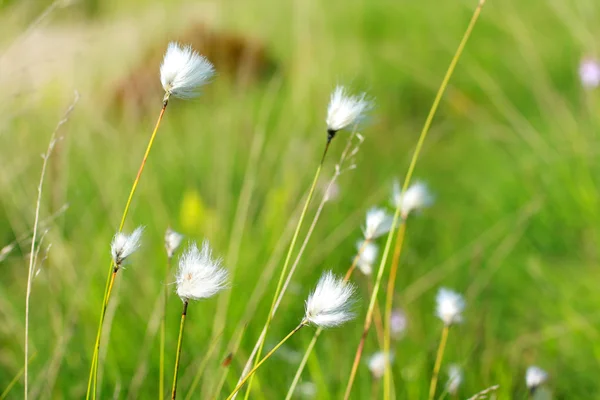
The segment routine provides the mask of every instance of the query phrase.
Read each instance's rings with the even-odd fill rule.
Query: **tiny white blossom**
[[[168,258],[172,258],[175,252],[180,245],[183,239],[183,235],[175,231],[170,228],[166,230],[164,241],[165,239],[165,246]]]
[[[385,373],[386,363],[389,356],[390,363],[393,362],[394,355],[390,353],[389,355],[380,351],[375,353],[369,358],[368,363],[368,367],[372,375],[376,379],[382,378]]]
[[[114,264],[119,268],[125,260],[140,247],[141,238],[144,228],[140,226],[137,228],[129,235],[122,232],[117,233],[113,238],[111,245],[111,253]]]
[[[394,309],[390,317],[390,331],[393,338],[397,340],[401,338],[404,334],[407,328],[408,324],[408,319],[404,311],[400,309]]]
[[[365,275],[372,275],[373,266],[377,259],[379,252],[379,247],[374,243],[370,242],[366,242],[366,245],[364,240],[356,242],[356,247],[359,252],[358,258],[357,265],[360,271]]]
[[[228,274],[226,270],[222,268],[222,259],[212,259],[212,252],[208,241],[204,240],[200,251],[195,243],[190,245],[181,257],[179,261],[179,268],[176,276],[177,292],[182,301],[197,300],[210,297],[214,295],[226,287]]]
[[[191,98],[198,94],[197,89],[208,82],[214,76],[215,72],[213,65],[205,57],[200,55],[188,45],[182,46],[175,42],[169,44],[160,68],[160,79],[167,96],[171,95],[181,98]]]
[[[462,322],[462,313],[465,307],[465,302],[463,298],[460,294],[445,288],[441,288],[438,292],[436,299],[437,304],[436,311],[437,316],[443,321],[445,325],[449,326],[453,324]]]
[[[531,366],[527,369],[525,378],[527,387],[532,391],[533,391],[546,382],[548,378],[547,372],[540,368],[536,366]]]
[[[355,292],[355,288],[351,283],[347,282],[342,279],[335,276],[331,271],[326,271],[321,277],[315,289],[309,296],[305,304],[305,321],[309,322],[322,328],[328,328],[338,326],[352,319],[355,315],[350,311],[354,301],[353,296]]]
[[[579,74],[582,86],[587,89],[594,89],[600,86],[600,63],[597,59],[587,58],[581,61],[579,68]]]
[[[393,220],[392,216],[389,215],[385,210],[381,208],[373,207],[367,211],[366,218],[366,224],[363,233],[366,240],[372,240],[386,233],[390,230]]]
[[[429,206],[433,203],[433,198],[428,189],[426,184],[421,182],[417,182],[407,188],[406,193],[402,193],[401,185],[396,181],[393,186],[393,194],[392,198],[394,207],[399,208],[404,219],[413,211],[416,211]]]
[[[366,99],[365,92],[357,96],[352,96],[347,94],[346,89],[342,86],[337,86],[331,95],[326,121],[330,136],[333,137],[337,131],[360,122],[364,117],[365,112],[372,108],[372,103]]]
[[[459,365],[455,364],[451,364],[448,368],[448,380],[446,385],[448,393],[454,396],[457,394],[458,390],[461,385],[463,381],[463,369]]]

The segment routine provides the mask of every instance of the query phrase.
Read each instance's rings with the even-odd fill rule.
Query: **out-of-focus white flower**
[[[215,72],[213,65],[203,56],[199,55],[190,45],[182,46],[175,42],[169,43],[160,70],[160,79],[167,96],[171,95],[181,98],[190,98],[196,96],[198,88],[205,84],[214,76]]]
[[[416,182],[407,188],[406,193],[402,193],[401,185],[396,181],[393,186],[393,194],[392,196],[393,206],[400,209],[403,218],[406,218],[412,211],[416,211],[429,206],[433,203],[433,198],[428,189],[426,184],[422,182]]]
[[[407,328],[408,324],[408,320],[406,314],[403,310],[399,309],[394,309],[390,317],[390,332],[392,337],[397,340],[403,337]]]
[[[313,398],[316,396],[317,392],[317,388],[315,384],[311,382],[307,381],[308,382],[301,382],[298,386],[296,392],[296,394],[297,392],[299,397],[308,398]]]
[[[445,325],[449,326],[453,324],[462,322],[462,313],[465,307],[465,301],[461,295],[451,290],[442,287],[438,292],[436,299],[437,306],[436,309],[436,315],[443,321]]]
[[[357,266],[361,272],[365,275],[371,275],[372,273],[373,266],[377,259],[379,252],[379,247],[375,244],[369,241],[365,245],[365,240],[357,241],[356,247],[358,252],[361,252],[358,256]]]
[[[348,95],[346,89],[342,86],[337,86],[331,95],[326,121],[330,138],[334,137],[336,132],[349,126],[358,123],[364,118],[364,114],[372,107],[372,103],[366,99],[366,93],[355,96]]]
[[[322,328],[328,328],[338,326],[352,319],[355,315],[350,311],[354,302],[353,296],[355,292],[355,288],[351,283],[346,282],[342,279],[335,276],[331,271],[326,271],[321,277],[315,289],[309,296],[305,305],[305,321],[309,322]]]
[[[195,243],[190,245],[181,257],[179,261],[179,268],[176,276],[177,292],[182,301],[197,300],[210,297],[214,295],[226,287],[228,274],[226,270],[222,268],[222,259],[212,259],[212,252],[208,241],[204,240],[200,251]]]
[[[111,243],[111,253],[114,264],[119,268],[125,260],[140,247],[141,238],[144,228],[140,226],[137,228],[129,235],[122,232],[117,233],[114,237]]]
[[[389,356],[390,363],[393,361],[394,357],[391,353],[387,354],[380,351],[375,353],[369,358],[368,362],[368,366],[371,373],[374,378],[378,379],[382,378],[385,372],[386,363]]]
[[[328,184],[325,188],[325,193],[324,195],[326,203],[328,201],[333,201],[337,199],[339,197],[340,189],[339,185],[337,183],[333,182],[334,183]]]
[[[538,387],[546,382],[548,378],[548,373],[539,367],[535,366],[531,366],[527,368],[525,379],[526,384],[530,391],[535,391]]]
[[[446,386],[448,392],[452,395],[456,395],[459,388],[463,381],[463,369],[459,365],[455,364],[451,364],[448,368],[448,381]]]
[[[164,241],[165,239],[165,246],[168,258],[172,258],[175,252],[180,245],[183,239],[183,235],[173,230],[169,227],[166,231]]]
[[[363,232],[364,236],[366,240],[372,240],[386,233],[390,230],[393,220],[392,216],[389,215],[385,210],[381,208],[373,207],[367,211],[366,218],[366,223]]]
[[[594,89],[600,86],[600,63],[598,60],[590,58],[586,58],[581,61],[579,68],[579,74],[582,86],[587,89]]]

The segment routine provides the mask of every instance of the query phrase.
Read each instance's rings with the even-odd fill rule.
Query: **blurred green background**
[[[163,234],[168,225],[195,241],[206,237],[236,275],[228,293],[189,307],[178,393],[185,398],[215,336],[221,334],[192,398],[211,398],[223,370],[221,363],[250,313],[239,351],[235,353],[221,398],[231,391],[263,325],[290,237],[325,142],[325,115],[330,92],[339,83],[367,93],[377,102],[369,121],[360,131],[366,138],[355,160],[357,168],[339,177],[339,197],[327,203],[267,339],[268,347],[292,329],[302,316],[305,297],[325,267],[343,274],[351,261],[366,210],[373,205],[388,206],[393,179],[403,177],[432,100],[475,7],[477,1],[335,0],[166,2],[98,0],[75,2],[0,1],[0,252],[0,392],[23,367],[25,300],[30,239],[43,154],[51,134],[78,90],[80,97],[50,160],[42,197],[40,255],[32,290],[30,389],[32,399],[83,398],[109,256],[109,246],[162,101],[158,70],[168,40],[187,40],[214,57],[219,75],[197,100],[171,101],[137,193],[125,230],[146,225],[142,248],[120,274],[109,311],[100,376],[101,398],[154,398],[158,389],[158,326],[165,265]],[[459,392],[461,399],[499,383],[498,398],[527,398],[524,370],[533,363],[550,372],[549,387],[556,398],[585,399],[597,397],[600,325],[598,251],[600,240],[598,186],[599,172],[600,91],[582,87],[578,71],[582,58],[599,56],[600,4],[596,0],[488,1],[438,111],[414,176],[427,182],[436,196],[435,206],[409,220],[394,302],[408,314],[406,337],[395,343],[394,381],[397,399],[425,399],[442,324],[434,316],[436,290],[443,285],[466,294],[466,322],[451,331],[443,369],[452,362],[463,366],[466,378]],[[346,384],[368,302],[365,278],[357,275],[362,297],[357,321],[322,334],[302,379],[313,384],[318,399],[340,399]],[[282,399],[312,334],[308,329],[299,333],[259,371],[252,398]],[[171,295],[167,311],[167,382],[170,386],[181,302]],[[360,367],[352,398],[379,398],[365,361]],[[322,188],[331,176],[348,136],[342,132],[335,140],[325,166]],[[379,348],[373,333],[367,340],[364,360]],[[7,396],[22,399],[22,379]],[[231,297],[227,312],[218,306],[221,296]],[[252,65],[243,55],[256,54]],[[320,191],[308,216],[313,217]]]

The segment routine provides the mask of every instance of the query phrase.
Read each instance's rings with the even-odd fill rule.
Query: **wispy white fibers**
[[[392,216],[388,214],[385,210],[381,208],[373,207],[367,211],[365,227],[363,229],[363,233],[366,240],[371,240],[375,239],[380,236],[387,233],[390,229],[392,224],[393,218]]]
[[[390,362],[392,362],[394,357],[393,354],[387,354],[381,351],[375,353],[369,358],[368,363],[368,367],[374,379],[378,379],[382,378],[385,372],[386,364],[388,357]]]
[[[535,366],[531,366],[527,369],[525,378],[527,387],[530,391],[534,391],[541,385],[547,381],[548,377],[548,373],[539,367]]]
[[[180,245],[184,237],[183,235],[175,231],[168,227],[165,233],[165,247],[168,257],[171,258],[173,257],[174,253]]]
[[[176,277],[177,291],[178,296],[185,302],[192,300],[197,300],[210,297],[214,295],[227,286],[227,281],[228,275],[226,270],[222,268],[222,259],[212,259],[212,252],[208,241],[204,240],[200,251],[195,243],[191,244],[181,257],[179,261],[179,266]]]
[[[111,243],[111,253],[115,266],[121,266],[124,261],[141,246],[141,238],[144,228],[140,226],[137,228],[129,235],[122,232],[117,233],[114,237]]]
[[[322,328],[328,328],[338,326],[352,319],[354,315],[351,310],[354,301],[353,296],[355,292],[354,285],[335,276],[331,271],[327,271],[321,277],[315,289],[309,296],[305,304],[305,320]]]
[[[356,96],[349,95],[343,86],[337,86],[331,95],[326,121],[328,130],[332,136],[338,131],[361,121],[364,117],[366,112],[372,108],[372,102],[366,99],[366,94],[362,93]]]
[[[465,307],[465,302],[462,296],[454,291],[444,288],[440,288],[436,298],[436,314],[444,323],[447,326],[462,322],[462,313]]]
[[[463,369],[457,364],[451,364],[448,368],[448,380],[446,386],[448,393],[453,396],[457,395],[458,390],[463,382]]]
[[[411,212],[420,210],[429,206],[433,203],[433,197],[429,191],[427,185],[422,182],[416,182],[413,184],[403,193],[399,183],[395,181],[393,187],[392,203],[395,208],[400,208],[403,219],[407,217]]]
[[[365,245],[365,240],[357,241],[356,247],[359,252],[357,264],[359,270],[365,275],[371,275],[372,273],[373,266],[377,260],[379,252],[379,248],[376,244],[369,241]]]
[[[211,62],[206,58],[194,51],[190,45],[182,46],[174,41],[169,44],[160,69],[160,79],[163,87],[168,96],[172,95],[181,98],[190,98],[198,95],[198,88],[209,82],[215,73],[215,70]]]

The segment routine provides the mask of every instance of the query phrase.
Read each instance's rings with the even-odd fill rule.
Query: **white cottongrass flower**
[[[451,364],[448,368],[448,380],[446,386],[448,393],[454,396],[457,394],[458,390],[461,385],[463,381],[463,369],[457,364]]]
[[[443,321],[446,326],[449,326],[453,324],[462,322],[462,313],[465,307],[465,301],[461,295],[451,290],[444,288],[440,288],[437,295],[436,300],[437,305],[436,310],[436,315]]]
[[[166,229],[164,241],[165,239],[165,246],[168,258],[172,258],[175,252],[180,245],[184,237],[183,235],[173,230],[170,227]]]
[[[373,207],[367,211],[366,218],[366,224],[363,230],[363,232],[365,239],[370,241],[388,232],[391,228],[393,220],[392,216],[388,214],[385,210],[381,208]]]
[[[594,89],[600,86],[600,63],[597,59],[587,58],[582,60],[579,68],[579,74],[582,86],[587,89]]]
[[[366,242],[363,240],[356,242],[356,248],[360,253],[358,256],[357,266],[362,273],[367,276],[372,274],[373,266],[377,259],[379,252],[379,247],[375,244],[371,242]]]
[[[539,367],[535,366],[531,366],[527,368],[525,378],[527,387],[531,391],[535,391],[538,387],[546,382],[548,378],[548,373]]]
[[[335,276],[331,271],[326,271],[321,277],[315,289],[309,296],[305,304],[305,322],[313,324],[322,328],[328,328],[338,326],[352,319],[355,315],[350,311],[354,302],[353,296],[355,292],[355,287],[350,283],[342,279]]]
[[[211,297],[227,286],[227,281],[228,275],[226,270],[222,268],[222,259],[212,259],[212,253],[208,240],[204,240],[200,251],[195,243],[191,244],[181,257],[179,261],[179,268],[176,276],[177,294],[184,302]]]
[[[336,132],[349,126],[360,122],[364,117],[365,112],[372,108],[372,103],[366,97],[365,93],[355,96],[349,95],[343,86],[337,86],[331,95],[326,121],[330,139],[334,137]]]
[[[117,233],[114,237],[111,243],[111,253],[114,264],[119,268],[125,260],[140,247],[141,242],[141,238],[144,228],[141,226],[137,228],[129,235],[122,232]]]
[[[160,68],[160,77],[161,83],[166,93],[166,97],[171,95],[181,98],[191,98],[198,94],[197,89],[208,82],[214,76],[215,72],[213,65],[206,58],[194,51],[190,45],[182,46],[175,42],[169,44]]]
[[[394,207],[400,208],[403,219],[406,218],[412,211],[416,211],[429,206],[433,203],[433,198],[428,189],[427,185],[422,182],[416,182],[410,186],[408,188],[404,194],[398,181],[395,181],[393,187],[393,193],[392,198]]]
[[[386,363],[389,357],[390,363],[394,360],[394,355],[391,353],[387,354],[380,351],[375,353],[369,358],[368,363],[368,367],[374,379],[378,379],[382,378],[385,372]]]
[[[390,331],[392,338],[397,340],[403,337],[408,325],[408,319],[405,312],[400,309],[396,309],[392,311],[390,318]]]

